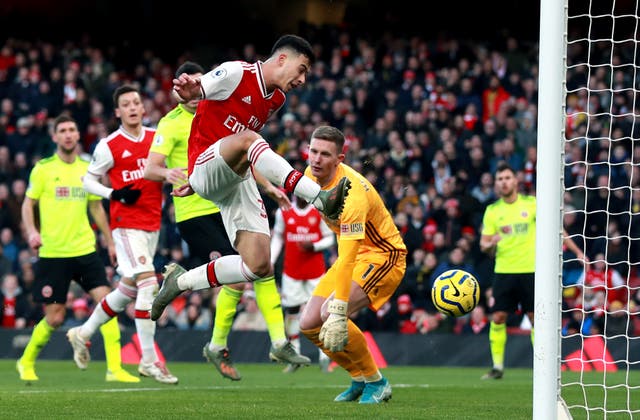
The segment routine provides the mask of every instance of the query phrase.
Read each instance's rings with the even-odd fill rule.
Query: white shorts
[[[220,141],[212,145],[202,153],[196,162],[189,180],[192,189],[200,196],[213,202],[219,207],[225,228],[231,244],[235,247],[236,232],[240,230],[270,235],[270,228],[266,210],[255,180],[249,170],[243,178],[235,173],[228,165],[220,154],[219,149]]]
[[[313,291],[320,280],[320,277],[314,279],[304,280],[297,280],[290,277],[283,273],[281,281],[281,303],[284,308],[294,307],[302,305],[308,302],[312,295]]]
[[[135,279],[138,274],[146,272],[155,272],[153,261],[159,238],[159,231],[152,232],[137,229],[115,228],[112,233],[116,251],[118,265],[117,272],[122,276]]]

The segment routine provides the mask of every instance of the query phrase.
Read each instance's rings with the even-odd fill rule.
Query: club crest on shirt
[[[53,292],[53,290],[51,286],[49,285],[45,285],[41,290],[41,295],[46,298],[48,298],[52,296]]]

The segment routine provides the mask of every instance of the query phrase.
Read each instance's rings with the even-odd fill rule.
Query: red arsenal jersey
[[[155,231],[160,229],[162,204],[162,183],[144,179],[144,169],[148,153],[156,130],[144,126],[140,137],[136,139],[120,128],[101,141],[96,148],[88,171],[95,174],[104,175],[105,170],[110,180],[112,188],[119,189],[127,185],[133,185],[133,189],[141,189],[141,195],[137,202],[131,206],[115,200],[110,200],[110,225],[111,229],[120,228],[138,229],[148,231]]]
[[[188,148],[188,174],[192,173],[193,167],[199,155],[210,146],[222,138],[246,129],[260,131],[271,115],[279,110],[286,100],[285,94],[280,88],[269,93],[266,88],[262,72],[262,62],[252,64],[241,61],[230,61],[222,64],[202,77],[203,100],[199,102],[192,124]]]
[[[314,243],[319,241],[322,237],[322,233],[320,225],[322,218],[318,210],[313,206],[309,205],[304,209],[299,209],[293,205],[291,209],[282,211],[284,226],[284,238],[285,242],[284,249],[285,255],[283,269],[283,273],[294,279],[313,279],[322,276],[326,270],[324,256],[322,252],[316,251],[306,251],[299,247],[299,242],[309,241]]]

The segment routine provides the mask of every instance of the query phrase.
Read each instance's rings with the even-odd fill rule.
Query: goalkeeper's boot
[[[503,371],[499,369],[493,367],[490,371],[481,377],[482,380],[493,379],[501,379],[503,376]]]
[[[351,181],[344,176],[333,189],[327,190],[321,190],[315,200],[319,200],[322,204],[323,209],[321,211],[327,218],[335,220],[338,219],[344,207],[345,201],[349,193],[351,186]]]
[[[164,274],[164,279],[162,283],[162,286],[159,291],[152,304],[150,319],[156,321],[162,314],[167,305],[172,302],[175,298],[183,292],[183,291],[179,289],[177,282],[178,277],[179,277],[187,271],[177,263],[170,263],[164,267],[163,276]]]
[[[359,402],[361,404],[375,404],[388,401],[392,396],[392,390],[390,385],[387,379],[383,377],[383,378],[378,381],[366,383],[365,387]]]
[[[365,382],[352,380],[351,386],[346,390],[335,397],[334,402],[350,402],[358,400],[363,393],[365,386]]]
[[[161,383],[168,384],[178,384],[178,378],[171,374],[164,363],[158,361],[154,363],[148,363],[140,362],[138,369],[139,375],[152,378]]]
[[[238,381],[241,380],[241,376],[234,366],[227,348],[216,352],[209,349],[208,345],[205,345],[203,349],[203,357],[214,365],[221,375],[234,381]]]
[[[39,379],[35,372],[35,368],[34,364],[27,364],[23,363],[21,359],[19,359],[16,364],[16,369],[18,372],[22,381],[27,381],[29,382],[34,381],[38,381]]]
[[[270,359],[275,362],[295,364],[298,365],[308,365],[312,362],[308,357],[299,354],[295,349],[291,343],[288,341],[284,345],[279,347],[271,346],[269,354]]]
[[[105,379],[108,382],[135,383],[140,383],[140,378],[133,375],[121,368],[121,369],[114,371],[107,370],[106,374]]]
[[[82,338],[79,333],[81,327],[75,327],[70,329],[69,329],[66,335],[68,340],[72,347],[73,351],[73,358],[77,366],[81,369],[87,369],[90,359],[90,354],[89,350],[90,342]]]

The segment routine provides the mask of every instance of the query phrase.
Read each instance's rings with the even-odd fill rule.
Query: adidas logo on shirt
[[[251,104],[252,103],[251,98],[251,96],[246,96],[242,98],[242,101],[248,104]]]
[[[132,156],[132,153],[125,149],[121,156],[121,158],[126,158]]]

